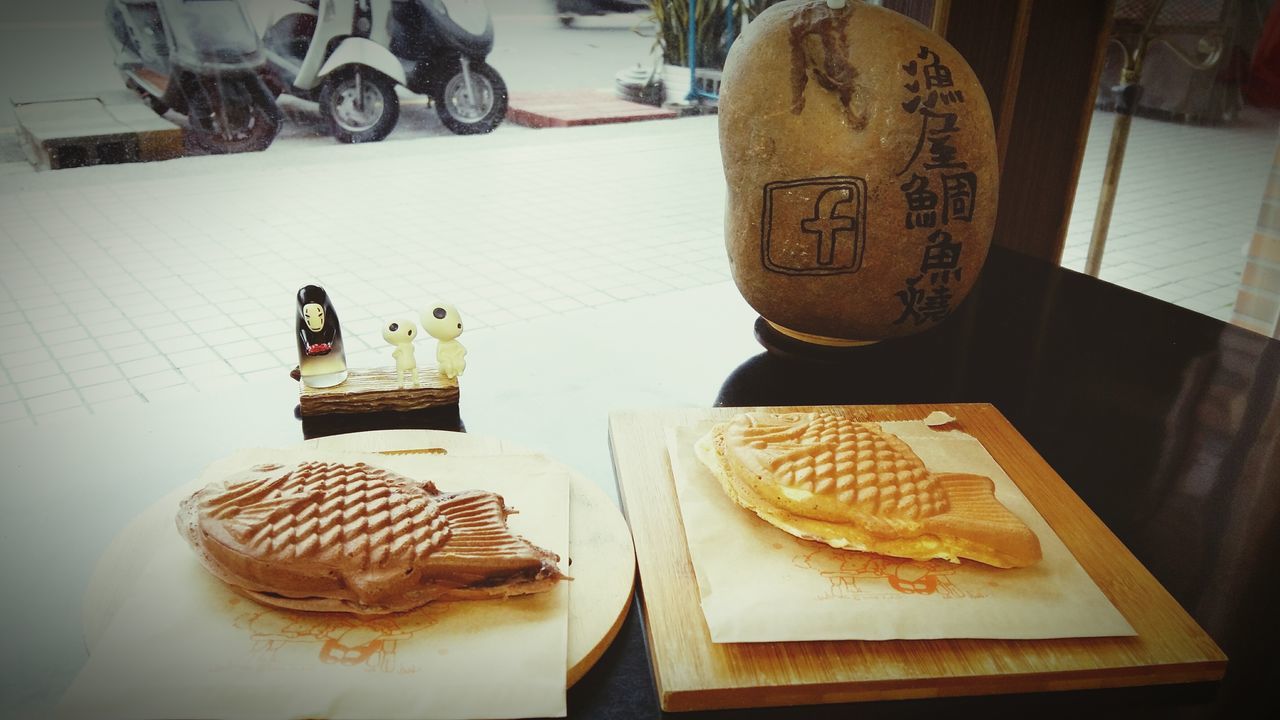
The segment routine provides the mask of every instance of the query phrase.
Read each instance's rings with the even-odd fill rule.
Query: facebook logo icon
[[[852,273],[860,269],[865,239],[866,184],[864,179],[851,177],[827,177],[769,183],[765,186],[762,232],[762,257],[766,269],[785,274],[831,274]]]

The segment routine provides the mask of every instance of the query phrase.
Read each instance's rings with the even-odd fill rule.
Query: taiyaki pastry
[[[274,463],[259,465],[201,489],[182,502],[177,517],[178,529],[195,550],[203,566],[238,592],[264,604],[296,610],[345,612],[368,615],[407,611],[435,600],[498,598],[547,591],[564,577],[558,568],[559,557],[512,533],[507,526],[508,509],[500,495],[486,491],[440,492],[432,482],[421,482],[363,463],[305,461],[286,466]]]
[[[1042,555],[1036,534],[996,499],[992,479],[976,475],[931,472],[905,442],[873,423],[854,421],[828,413],[788,414],[743,413],[712,428],[696,445],[697,456],[715,475],[729,497],[770,524],[800,538],[823,542],[833,547],[920,560],[940,558],[957,563],[963,557],[1000,568],[1021,567],[1036,563]]]

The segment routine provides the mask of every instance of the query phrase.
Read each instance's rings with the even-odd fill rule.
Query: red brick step
[[[509,100],[508,121],[531,128],[566,127],[676,118],[678,114],[674,111],[618,99],[611,90],[590,89],[584,90],[545,92],[512,93]]]

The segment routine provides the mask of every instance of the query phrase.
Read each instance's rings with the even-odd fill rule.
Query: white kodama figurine
[[[407,378],[411,375],[414,387],[419,386],[419,380],[416,362],[414,342],[415,338],[415,326],[412,320],[397,319],[384,323],[382,333],[384,340],[394,346],[393,356],[396,361],[397,375],[398,381],[401,388],[405,387]]]
[[[441,374],[450,379],[456,378],[462,374],[465,369],[466,348],[455,339],[463,332],[463,325],[458,310],[450,303],[436,302],[423,312],[421,318],[423,327],[427,333],[439,341],[437,348],[437,360]]]

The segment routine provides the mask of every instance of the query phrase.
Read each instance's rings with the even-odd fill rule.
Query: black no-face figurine
[[[300,289],[297,296],[297,335],[301,380],[307,386],[317,388],[331,387],[346,381],[348,374],[339,319],[324,289],[313,284]]]

